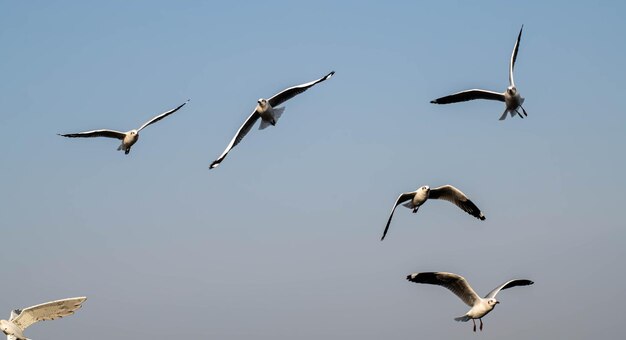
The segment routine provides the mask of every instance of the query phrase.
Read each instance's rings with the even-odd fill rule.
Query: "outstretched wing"
[[[440,187],[431,189],[429,193],[429,199],[441,199],[446,200],[453,203],[466,212],[475,217],[485,221],[485,217],[480,210],[472,201],[468,199],[466,195],[458,189],[450,185],[445,185]]]
[[[407,276],[407,280],[412,282],[437,285],[442,286],[448,289],[460,298],[465,303],[469,306],[472,307],[480,298],[463,277],[456,274],[444,272],[426,272],[422,273],[414,273]]]
[[[173,109],[156,116],[142,125],[137,131],[138,132],[142,130],[144,128],[154,123],[155,123],[171,114],[177,111],[189,102],[190,98],[188,100],[179,106]]]
[[[415,192],[411,192],[407,193],[400,194],[396,201],[392,209],[382,236],[380,241],[384,240],[385,237],[387,233],[394,213],[397,206],[402,203],[406,201],[411,200],[415,196]]]
[[[485,299],[493,298],[497,295],[499,291],[517,286],[525,286],[534,284],[534,282],[526,279],[515,279],[507,282],[501,285],[494,289],[485,296]]]
[[[100,130],[95,130],[83,132],[67,134],[57,134],[60,136],[73,138],[80,137],[103,137],[114,138],[118,139],[123,140],[126,134],[123,132],[113,130],[103,129]]]
[[[86,299],[86,297],[74,297],[76,298],[71,298],[53,301],[23,309],[12,321],[16,325],[22,330],[24,330],[31,325],[39,321],[50,320],[70,315],[82,306],[82,304]]]
[[[511,56],[509,72],[509,82],[511,86],[515,86],[513,77],[514,67],[517,56],[523,28],[523,24],[519,32],[515,45]]]
[[[438,104],[447,104],[468,101],[478,99],[496,100],[497,101],[505,102],[505,97],[503,93],[478,89],[470,89],[472,90],[467,90],[456,93],[433,100],[429,103]]]
[[[305,91],[318,83],[322,82],[328,79],[333,76],[335,72],[331,71],[330,73],[323,77],[319,79],[303,84],[288,88],[270,98],[268,101],[271,106],[275,107],[281,104],[299,94]]]
[[[209,168],[212,169],[220,165],[220,164],[230,151],[234,147],[240,143],[240,142],[251,129],[261,115],[255,110],[247,119],[239,129],[231,141],[221,155],[211,164]]]

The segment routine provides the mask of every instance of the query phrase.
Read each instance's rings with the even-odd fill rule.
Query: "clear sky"
[[[0,307],[5,319],[11,309],[71,296],[89,296],[82,310],[64,320],[35,324],[25,334],[32,339],[405,339],[410,338],[451,339],[472,336],[471,325],[452,320],[469,309],[446,289],[406,282],[405,275],[418,271],[449,271],[464,275],[481,296],[510,278],[529,278],[536,285],[502,291],[496,311],[484,318],[483,339],[617,338],[623,336],[626,236],[623,213],[626,164],[624,153],[626,120],[623,107],[626,51],[624,1],[581,4],[574,2],[439,1],[435,2],[329,1],[0,1],[0,202],[2,290]],[[333,69],[336,76],[286,103],[286,111],[276,126],[260,131],[255,128],[216,170],[207,167],[220,154],[260,97],[268,97],[285,88],[321,77]],[[428,104],[431,99],[472,87],[503,91],[507,85],[508,62],[520,25],[525,24],[516,67],[516,81],[530,116],[498,121],[504,104],[484,100],[444,106]],[[481,222],[446,202],[429,201],[417,215],[399,208],[385,242],[379,240],[396,195],[424,185],[437,186],[445,184],[458,186],[483,210],[488,220]],[[144,130],[129,156],[115,150],[119,143],[109,139],[65,139],[55,134],[105,128],[127,131],[189,98],[190,103],[172,116]]]

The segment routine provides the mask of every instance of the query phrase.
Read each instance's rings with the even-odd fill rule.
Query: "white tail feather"
[[[285,108],[286,107],[281,107],[279,108],[273,108],[272,112],[273,122],[269,122],[265,120],[262,119],[260,124],[259,126],[259,130],[262,130],[266,128],[271,125],[275,125],[283,113]]]
[[[412,209],[414,208],[412,201],[411,201],[401,204],[407,208]]]
[[[509,111],[510,110],[506,109],[505,110],[499,119],[500,120],[505,120],[507,116],[507,114]]]

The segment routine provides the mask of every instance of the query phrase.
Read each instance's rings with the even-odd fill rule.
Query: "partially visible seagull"
[[[442,286],[450,290],[471,308],[467,313],[462,316],[455,318],[456,321],[468,322],[471,318],[474,324],[473,329],[474,333],[476,330],[475,318],[480,320],[480,329],[482,332],[483,326],[482,318],[494,309],[496,304],[500,302],[495,298],[499,291],[518,286],[532,285],[535,282],[524,279],[516,279],[505,282],[491,291],[483,299],[476,293],[462,276],[456,274],[444,272],[425,272],[421,273],[414,273],[407,276],[407,280],[412,282],[437,285]]]
[[[7,336],[7,340],[30,340],[23,335],[24,330],[31,325],[39,321],[52,320],[74,314],[75,311],[81,307],[87,297],[77,297],[58,300],[49,302],[22,309],[16,309],[12,311],[9,320],[0,320],[0,328]]]
[[[239,129],[226,148],[220,156],[208,167],[212,169],[220,165],[232,148],[239,144],[244,137],[248,133],[259,118],[261,119],[259,130],[264,129],[270,125],[274,126],[284,111],[285,107],[278,108],[277,106],[303,92],[317,84],[326,80],[333,76],[335,72],[333,71],[321,78],[307,83],[288,88],[268,99],[262,98],[258,99],[256,108]]]
[[[122,132],[114,130],[104,129],[68,134],[59,134],[60,136],[73,138],[78,137],[102,137],[115,138],[123,141],[117,150],[124,150],[126,155],[130,152],[131,148],[139,139],[139,132],[146,127],[164,118],[180,109],[190,101],[188,100],[174,109],[165,112],[154,117],[142,125],[140,128],[131,130],[126,132]]]
[[[519,45],[523,29],[523,25],[522,25],[510,59],[509,76],[509,85],[506,91],[503,93],[479,89],[474,89],[463,91],[450,95],[436,99],[430,102],[434,104],[445,104],[454,103],[478,99],[482,99],[495,100],[505,102],[506,108],[499,120],[504,120],[509,112],[512,118],[516,113],[522,118],[528,115],[522,106],[524,100],[519,93],[515,85],[513,75],[514,67],[518,52]],[[518,107],[522,109],[524,116],[518,111]]]
[[[485,220],[485,217],[478,207],[462,192],[453,186],[449,185],[445,185],[440,187],[431,189],[429,186],[424,186],[414,191],[401,194],[397,199],[392,209],[381,240],[384,240],[388,230],[394,213],[397,206],[402,203],[408,201],[404,206],[410,209],[413,209],[413,213],[416,213],[420,207],[422,205],[429,199],[442,199],[453,203],[471,215],[481,220]]]

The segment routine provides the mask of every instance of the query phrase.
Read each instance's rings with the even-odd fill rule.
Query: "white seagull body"
[[[462,192],[458,189],[450,185],[445,185],[440,187],[431,189],[429,186],[424,186],[414,191],[401,194],[397,199],[392,209],[381,240],[384,240],[390,225],[395,210],[398,205],[404,203],[403,205],[408,208],[413,210],[415,214],[422,205],[429,199],[441,199],[446,200],[454,204],[471,215],[481,220],[485,220],[485,217],[478,207]]]
[[[474,324],[473,330],[476,331],[475,319],[480,319],[480,329],[482,332],[483,326],[482,318],[493,310],[499,301],[495,298],[499,291],[517,286],[522,286],[531,285],[535,282],[524,279],[516,279],[505,282],[491,291],[483,299],[479,296],[462,276],[456,274],[443,272],[426,272],[422,273],[414,273],[407,276],[407,280],[412,282],[437,285],[442,286],[448,289],[456,295],[471,308],[467,313],[462,316],[455,318],[456,321],[468,322],[471,318]]]
[[[257,102],[256,108],[239,129],[226,148],[220,156],[208,167],[212,169],[220,165],[232,148],[239,144],[244,137],[251,129],[260,117],[261,121],[259,128],[260,130],[264,129],[270,125],[274,126],[282,114],[285,108],[283,107],[278,108],[277,106],[303,92],[317,84],[326,80],[333,76],[335,72],[333,71],[321,78],[307,83],[288,88],[268,99],[261,98]]]
[[[104,129],[88,131],[78,133],[64,134],[59,134],[60,136],[73,138],[80,137],[84,138],[95,137],[105,137],[118,139],[122,141],[121,145],[119,146],[117,150],[124,150],[125,154],[129,154],[131,147],[139,140],[139,132],[146,127],[164,118],[180,109],[190,101],[188,99],[186,102],[175,108],[160,114],[145,122],[140,128],[131,130],[126,132],[122,132],[114,130]]]
[[[0,320],[0,328],[7,336],[7,340],[28,340],[23,333],[26,328],[39,321],[52,320],[74,314],[75,311],[81,307],[86,297],[71,298],[53,301],[30,307],[22,309],[17,309],[12,311],[9,320]]]
[[[518,52],[519,45],[523,29],[523,25],[522,25],[511,56],[509,68],[509,85],[506,91],[503,93],[479,89],[474,89],[463,91],[433,100],[431,103],[436,104],[445,104],[454,103],[478,99],[497,100],[505,103],[505,110],[499,120],[504,120],[509,112],[512,118],[516,114],[523,118],[528,115],[522,105],[524,101],[515,85],[513,75],[514,67]],[[521,107],[524,116],[517,110]]]

